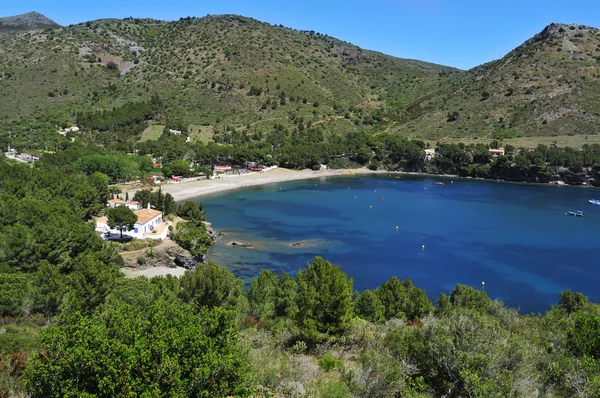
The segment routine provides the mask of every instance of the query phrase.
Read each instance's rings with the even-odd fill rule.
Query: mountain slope
[[[582,25],[551,24],[540,33],[533,37],[501,59],[477,67],[463,74],[455,75],[444,82],[434,96],[423,97],[396,115],[398,122],[396,130],[403,134],[424,136],[429,138],[450,137],[476,137],[499,138],[503,136],[543,136],[585,134],[597,134],[600,115],[600,30]]]
[[[55,124],[74,122],[80,112],[112,109],[128,102],[143,102],[157,95],[165,105],[158,117],[157,124],[209,126],[216,133],[235,128],[250,134],[268,132],[279,124],[291,130],[309,125],[321,125],[325,134],[343,134],[364,129],[376,132],[388,131],[408,136],[435,139],[446,137],[488,139],[516,136],[539,136],[596,134],[600,115],[600,30],[578,25],[553,24],[499,60],[465,71],[424,62],[397,58],[364,49],[317,32],[298,31],[234,15],[183,18],[173,23],[147,19],[101,20],[47,30],[0,36],[0,122],[7,130],[34,118]]]
[[[108,109],[128,101],[141,101],[157,95],[167,103],[169,117],[183,119],[186,123],[220,125],[251,126],[256,129],[270,129],[275,122],[291,126],[299,122],[331,124],[331,130],[359,129],[364,119],[368,124],[374,112],[382,112],[388,102],[407,103],[433,87],[440,72],[453,73],[455,69],[418,61],[400,59],[369,51],[315,32],[302,32],[233,15],[183,19],[176,22],[134,19],[116,20],[100,20],[53,30],[0,38],[0,45],[4,52],[0,66],[0,99],[0,112],[8,120],[29,117],[45,109],[72,118],[77,111],[93,109]]]
[[[56,28],[60,26],[59,24],[39,13],[35,12],[31,12],[14,16],[0,18],[0,33],[5,32],[9,33],[33,30],[39,30],[43,29]]]

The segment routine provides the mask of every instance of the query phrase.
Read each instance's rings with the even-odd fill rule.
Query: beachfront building
[[[505,155],[505,150],[502,146],[502,148],[494,149],[489,149],[489,151],[492,155],[494,157],[502,156]]]
[[[123,230],[123,234],[131,236],[138,239],[165,239],[168,234],[168,224],[163,221],[162,212],[149,208],[134,211],[137,217],[137,220],[132,231]],[[108,218],[105,216],[94,218],[96,225],[95,230],[103,234],[107,234],[108,233],[118,235],[121,233],[117,228],[111,228],[108,224]]]

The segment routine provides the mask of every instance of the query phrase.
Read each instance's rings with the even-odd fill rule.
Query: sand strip
[[[162,185],[162,193],[170,193],[176,201],[181,201],[193,199],[228,191],[255,186],[299,180],[343,175],[362,174],[373,174],[378,172],[367,169],[345,170],[323,170],[317,171],[307,170],[297,171],[281,168],[270,170],[270,171],[228,176],[218,179],[168,184]]]

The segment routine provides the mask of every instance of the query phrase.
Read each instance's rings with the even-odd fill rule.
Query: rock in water
[[[246,248],[251,248],[252,246],[251,244],[246,242],[233,241],[229,244],[232,246]]]

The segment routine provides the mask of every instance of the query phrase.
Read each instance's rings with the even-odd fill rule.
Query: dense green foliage
[[[78,124],[87,129],[101,131],[116,131],[133,135],[138,135],[143,131],[146,126],[144,121],[152,118],[161,105],[158,97],[154,97],[151,102],[139,103],[128,103],[108,111],[98,111],[78,114],[77,119]]]
[[[186,223],[180,222],[171,233],[171,238],[183,248],[189,251],[193,255],[197,257],[204,255],[213,242],[206,232],[206,226],[202,224],[198,225],[191,223]]]
[[[181,289],[180,297],[183,301],[192,305],[198,309],[219,307],[232,308],[236,308],[242,293],[242,281],[234,277],[225,267],[210,261],[206,265],[198,266],[194,272],[187,272],[181,279]]]
[[[298,291],[297,295],[298,305],[297,322],[303,336],[310,342],[322,340],[324,335],[339,335],[348,329],[353,314],[352,297],[352,280],[348,280],[346,275],[340,268],[317,256],[312,263],[307,264],[306,269],[298,271],[297,279],[298,283]]]
[[[178,303],[159,300],[142,307],[115,303],[91,317],[75,316],[59,326],[47,328],[42,334],[42,344],[44,351],[33,357],[27,369],[25,384],[33,397],[96,396],[196,397],[237,396],[244,395],[243,382],[246,371],[243,351],[236,342],[237,329],[232,314],[220,309],[207,310],[197,314],[191,307]]]
[[[94,155],[81,156],[74,164],[75,169],[85,174],[90,175],[98,172],[107,175],[112,182],[120,182],[143,178],[152,170],[152,162],[148,157],[142,156],[112,155]]]

